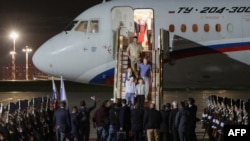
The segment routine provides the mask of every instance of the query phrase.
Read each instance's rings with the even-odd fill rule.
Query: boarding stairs
[[[126,98],[125,97],[126,93],[125,92],[125,84],[124,84],[126,69],[127,71],[128,66],[130,66],[130,61],[126,51],[127,45],[131,42],[133,37],[133,33],[129,33],[126,29],[126,27],[120,27],[117,32],[116,35],[116,45],[114,49],[115,68],[114,83],[114,100]],[[162,93],[162,77],[161,60],[160,58],[161,54],[160,50],[155,50],[154,48],[149,50],[147,47],[145,47],[141,56],[141,58],[146,57],[147,57],[148,61],[151,65],[152,67],[152,76],[150,80],[149,87],[149,92],[147,100],[145,101],[145,105],[147,108],[149,103],[155,103],[157,108],[158,109],[160,105],[160,101]]]

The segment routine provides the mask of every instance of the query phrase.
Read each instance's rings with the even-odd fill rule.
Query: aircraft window
[[[198,25],[197,24],[193,24],[192,27],[193,32],[197,32],[198,30]]]
[[[88,31],[87,30],[88,21],[81,21],[77,26],[75,29],[77,31],[84,32]]]
[[[204,26],[204,30],[205,32],[209,32],[209,24],[205,24]]]
[[[232,32],[233,30],[233,26],[230,22],[227,26],[227,30],[228,32]]]
[[[99,24],[98,20],[91,20],[90,23],[90,30],[89,28],[90,33],[97,33],[99,29]]]
[[[172,24],[169,25],[169,30],[170,32],[174,32],[175,30],[175,26]]]
[[[221,32],[221,25],[220,24],[216,24],[215,27],[215,28],[217,32]]]
[[[181,30],[182,32],[186,32],[186,25],[184,24],[181,25]]]
[[[65,31],[69,31],[73,29],[72,28],[76,25],[78,21],[72,21],[71,23],[66,26]]]

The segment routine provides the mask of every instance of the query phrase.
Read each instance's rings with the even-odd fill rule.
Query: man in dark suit
[[[197,141],[196,135],[195,131],[197,118],[196,119],[197,107],[195,104],[195,100],[192,98],[188,98],[188,109],[190,116],[190,118],[188,126],[189,126],[188,129],[187,135],[188,139],[188,140],[193,141]]]
[[[115,141],[116,139],[117,131],[118,131],[120,126],[119,123],[119,116],[121,105],[118,103],[113,103],[109,111],[109,128],[108,133],[109,131],[108,139],[106,140],[111,141]]]
[[[187,132],[189,129],[188,130],[189,125],[188,127],[189,122],[188,124],[189,120],[189,111],[187,110],[186,103],[182,101],[181,103],[180,101],[180,107],[177,113],[176,114],[175,123],[175,127],[177,127],[180,140],[181,141],[189,141],[187,137]]]
[[[122,106],[120,110],[119,118],[120,126],[120,131],[125,131],[126,133],[126,140],[129,140],[129,132],[131,128],[131,120],[130,113],[131,115],[130,107],[128,107],[126,99],[122,99]]]
[[[137,103],[131,111],[131,128],[133,136],[133,141],[142,141],[143,131],[143,116],[144,112],[142,108],[141,109],[138,103]]]
[[[178,109],[178,103],[177,101],[173,101],[172,104],[172,109],[169,116],[169,129],[173,139],[173,141],[179,141],[179,137],[177,127],[176,129],[174,122],[175,124],[176,113],[177,115]]]
[[[160,112],[159,111],[155,109],[155,104],[153,103],[151,103],[149,108],[150,108],[149,110],[145,112],[143,119],[143,125],[145,130],[146,128],[147,140],[150,141],[160,141],[160,135],[159,131],[161,122],[162,121]]]
[[[74,141],[79,141],[79,114],[77,106],[73,106],[72,109],[70,116],[71,124],[71,130],[70,135],[71,133],[71,139]]]
[[[57,141],[64,141],[66,140],[66,136],[67,134],[70,130],[70,116],[69,111],[65,109],[66,103],[65,101],[61,101],[59,106],[60,106],[55,112],[53,116],[53,123],[55,128],[56,136]]]
[[[169,117],[171,109],[171,104],[169,103],[165,104],[167,105],[163,104],[160,111],[162,119],[162,121],[160,127],[160,133],[161,141],[168,141],[170,140],[169,129]]]
[[[93,101],[93,105],[89,107],[87,107],[85,102],[83,99],[80,103],[80,107],[81,106],[79,110],[80,114],[80,120],[79,135],[79,139],[84,141],[88,141],[89,140],[90,130],[90,115],[92,110],[96,108],[96,101],[95,96],[92,96],[91,98]],[[85,118],[83,121],[83,116],[85,116]]]

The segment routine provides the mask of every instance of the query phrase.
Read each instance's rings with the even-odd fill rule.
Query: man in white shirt
[[[128,103],[130,103],[130,101],[133,106],[134,104],[134,97],[136,85],[135,86],[134,77],[132,76],[130,76],[129,81],[126,81],[125,86],[126,87],[125,90],[126,93],[125,98]]]
[[[141,108],[141,110],[144,106],[144,102],[146,97],[147,99],[147,95],[145,95],[146,93],[145,84],[144,86],[143,79],[141,78],[139,78],[138,82],[140,82],[136,85],[136,89],[135,94],[136,98],[139,108]]]

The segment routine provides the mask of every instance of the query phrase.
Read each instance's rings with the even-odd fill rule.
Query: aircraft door
[[[128,31],[133,32],[134,30],[134,26],[133,22],[134,16],[134,12],[132,8],[130,7],[114,7],[112,10],[112,30],[115,31],[121,27],[121,26],[126,27]]]
[[[169,51],[170,47],[169,46],[169,31],[163,30],[165,29],[160,29],[160,45],[161,49],[163,52],[163,59],[170,57],[169,56]]]
[[[163,101],[162,102],[163,98],[163,79],[166,78],[162,75],[164,75],[164,60],[168,58],[169,58],[169,32],[163,29],[160,29],[160,49],[155,53],[159,55],[155,55],[156,61],[156,67],[158,71],[157,72],[158,74],[156,76],[156,82],[158,87],[156,93],[156,101],[157,105],[155,105],[159,108]]]
[[[250,33],[249,35],[250,31],[250,23],[249,25],[250,21],[250,15],[245,15],[247,16],[243,16],[242,21],[242,35],[243,39],[247,39],[244,41],[248,41],[248,37],[250,37]]]
[[[113,45],[114,49],[113,50],[115,55],[115,52],[117,52],[117,47],[119,47],[120,45],[121,48],[128,45],[129,41],[129,37],[133,34],[134,28],[134,24],[133,20],[134,16],[134,12],[132,8],[130,7],[114,7],[111,12],[111,18],[112,22],[111,27],[113,34]],[[122,36],[122,40],[123,41],[119,40],[121,37],[119,36]]]
[[[133,35],[134,29],[134,20],[133,22],[134,16],[134,12],[132,8],[130,7],[114,7],[111,12],[111,18],[113,38],[113,54],[115,61],[115,65],[114,86],[114,90],[113,92],[115,101],[118,98],[124,98],[125,96],[125,88],[123,84],[123,76],[128,66],[128,58],[126,54],[125,50],[128,45],[130,41],[130,37],[134,36]]]

